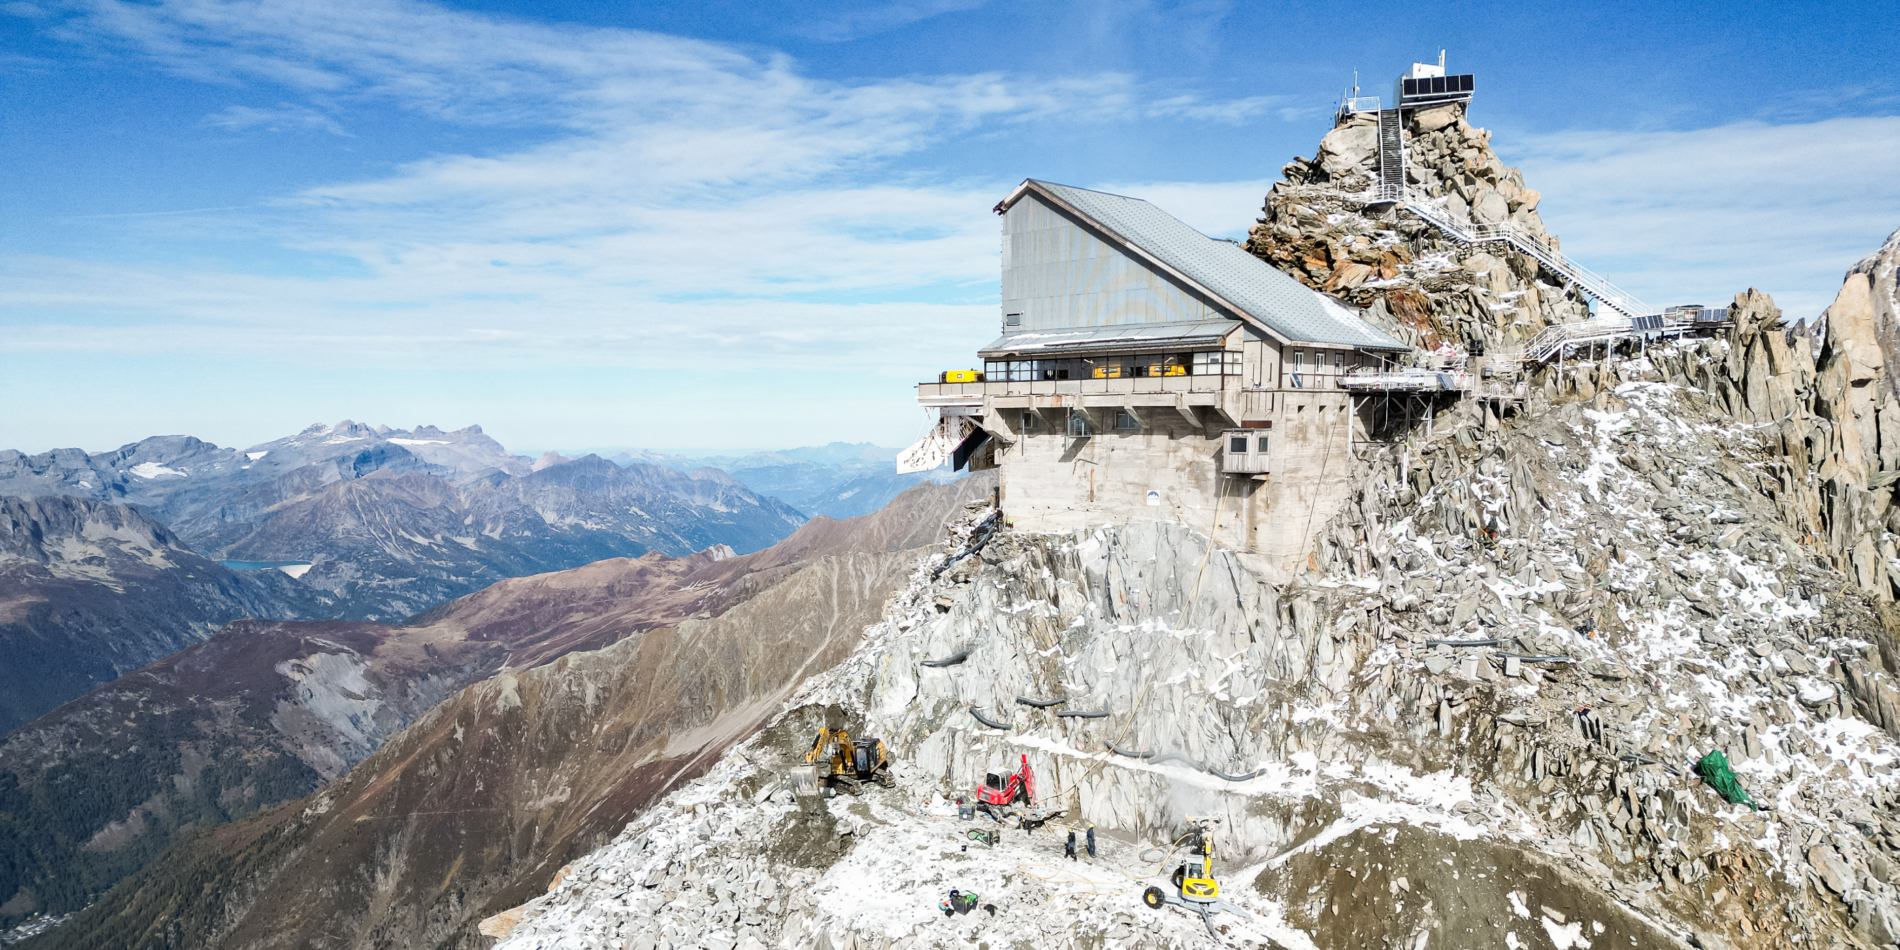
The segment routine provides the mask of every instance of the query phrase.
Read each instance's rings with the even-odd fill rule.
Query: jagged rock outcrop
[[[1773,457],[1760,490],[1775,500],[1780,521],[1823,549],[1860,588],[1889,603],[1900,593],[1900,551],[1894,544],[1900,521],[1893,485],[1900,480],[1900,392],[1894,388],[1892,353],[1900,328],[1895,302],[1894,272],[1900,261],[1900,231],[1849,272],[1840,295],[1817,324],[1788,322],[1769,296],[1752,289],[1736,296],[1728,311],[1736,326],[1721,338],[1626,354],[1652,366],[1666,380],[1699,388],[1715,397],[1726,412],[1748,423]],[[1544,398],[1588,398],[1626,375],[1617,359],[1587,359],[1562,373],[1543,373]]]
[[[698,776],[732,744],[752,734],[806,677],[848,656],[952,513],[993,490],[994,480],[979,476],[948,485],[919,486],[880,513],[842,522],[817,518],[781,544],[752,555],[716,559],[664,585],[673,613],[604,649],[566,654],[534,669],[509,668],[441,703],[338,781],[306,799],[193,837],[104,896],[96,905],[25,947],[151,948],[220,947],[483,947],[476,923],[540,891],[561,866],[608,839],[656,797]],[[540,583],[549,595],[529,601],[478,596],[430,615],[407,651],[423,650],[461,624],[472,641],[507,629],[589,635],[613,633],[613,618],[584,608],[632,599],[597,576],[611,565],[509,583]]]
[[[1473,349],[1522,343],[1547,324],[1586,318],[1586,300],[1534,259],[1500,243],[1460,245],[1423,220],[1389,206],[1368,205],[1366,192],[1378,170],[1377,118],[1372,112],[1345,116],[1322,141],[1315,159],[1297,158],[1282,169],[1284,181],[1274,185],[1246,245],[1250,251],[1313,287],[1369,308],[1368,320],[1427,350],[1444,341]],[[1490,132],[1469,126],[1461,103],[1413,112],[1403,134],[1409,154],[1408,185],[1459,222],[1514,225],[1556,247],[1559,241],[1546,231],[1537,210],[1542,196],[1525,185],[1520,170],[1505,166],[1490,147]]]

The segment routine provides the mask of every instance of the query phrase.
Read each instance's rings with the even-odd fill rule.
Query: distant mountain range
[[[691,457],[639,450],[603,451],[607,457],[622,464],[639,463],[665,466],[684,471],[706,466],[719,468],[755,492],[780,499],[810,516],[846,518],[881,510],[903,491],[922,482],[949,482],[960,476],[946,467],[932,472],[898,475],[893,464],[900,450],[867,443],[834,442],[827,445],[732,456]]]
[[[74,911],[164,853],[154,882],[112,892],[166,903],[187,888],[210,886],[230,920],[181,919],[153,932],[144,907],[65,930],[84,945],[116,948],[203,937],[201,926],[282,932],[281,945],[318,945],[311,927],[336,933],[383,932],[386,946],[476,945],[474,921],[520,901],[525,889],[622,826],[638,809],[742,737],[810,670],[824,668],[848,651],[952,515],[987,492],[994,479],[922,488],[874,516],[845,521],[816,518],[776,545],[742,557],[723,547],[679,559],[655,554],[500,582],[398,625],[350,621],[233,623],[211,639],[129,674],[14,731],[0,745],[0,930],[33,913]],[[423,916],[367,904],[361,887],[386,875],[433,895],[442,904]],[[341,789],[310,807],[271,808],[325,786]],[[249,821],[193,837],[191,831],[249,816]],[[401,734],[407,743],[385,755],[376,750]]]
[[[309,563],[301,582],[331,597],[333,617],[394,621],[503,579],[655,551],[681,556],[722,543],[741,553],[769,546],[807,520],[798,509],[754,491],[716,469],[634,464],[623,466],[595,457],[533,461],[506,451],[477,426],[450,432],[428,427],[403,431],[343,421],[240,451],[182,436],[153,437],[104,454],[62,449],[34,456],[0,451],[0,494],[28,497],[71,496],[139,507],[170,528],[191,548],[215,560]]]
[[[102,683],[203,640],[225,623],[239,619],[341,619],[396,622],[499,581],[652,552],[681,556],[722,546],[744,555],[787,537],[812,514],[844,518],[879,510],[907,487],[949,474],[894,475],[892,450],[862,442],[704,459],[623,450],[611,458],[513,455],[476,426],[454,431],[373,427],[345,420],[244,449],[220,447],[189,436],[158,436],[102,453],[62,449],[34,455],[0,450],[0,647],[11,660],[0,668],[0,730],[10,729]],[[228,570],[240,564],[283,564],[284,570]]]

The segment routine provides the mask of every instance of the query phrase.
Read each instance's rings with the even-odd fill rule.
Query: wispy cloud
[[[235,105],[206,121],[221,127],[343,132],[332,111],[369,98],[449,121],[545,127],[541,143],[493,155],[450,154],[409,163],[382,177],[309,188],[250,210],[156,219],[147,227],[255,240],[360,262],[359,275],[323,279],[150,271],[73,261],[12,261],[0,304],[35,319],[0,347],[32,352],[176,348],[334,362],[475,365],[570,361],[600,365],[812,363],[895,367],[963,349],[991,323],[997,249],[991,203],[1011,181],[960,182],[896,172],[891,160],[971,130],[1052,118],[1075,122],[1159,114],[1222,122],[1277,107],[1278,99],[1223,102],[1181,96],[1151,107],[1135,79],[1114,73],[1023,82],[992,74],[835,83],[807,78],[787,59],[652,33],[525,24],[397,0],[338,6],[312,2],[184,0],[149,5],[87,0],[60,27],[71,38],[98,46],[127,46],[179,73],[216,82],[273,85],[320,99],[323,110],[287,102],[269,110]],[[955,6],[903,6],[904,16]]]
[[[1790,316],[1813,317],[1830,302],[1845,270],[1900,224],[1900,117],[1889,116],[1775,125],[1753,122],[1678,132],[1577,132],[1497,141],[1506,158],[1522,166],[1528,184],[1546,195],[1540,212],[1552,231],[1561,235],[1566,253],[1603,272],[1654,306],[1691,302],[1717,303],[1750,286],[1770,292]]]
[[[1327,111],[1324,107],[1314,108],[1299,97],[1286,95],[1249,97],[1238,99],[1211,101],[1192,95],[1179,95],[1155,101],[1147,107],[1146,114],[1152,117],[1177,116],[1197,120],[1235,125],[1258,116],[1271,114],[1287,121],[1308,118]]]
[[[838,42],[857,39],[950,13],[969,11],[985,6],[989,0],[891,0],[887,2],[846,9],[841,7],[824,16],[796,22],[789,28],[792,33],[821,41]]]
[[[204,123],[209,126],[234,131],[257,129],[272,132],[293,132],[316,131],[346,137],[350,134],[332,117],[311,108],[283,103],[273,108],[259,108],[235,105],[205,117]]]

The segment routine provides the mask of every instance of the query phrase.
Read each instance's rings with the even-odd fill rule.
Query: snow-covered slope
[[[1216,917],[1225,946],[1596,947],[1852,945],[1893,939],[1894,757],[1892,688],[1876,606],[1779,519],[1760,479],[1774,467],[1756,432],[1697,389],[1663,382],[1655,362],[1592,368],[1605,389],[1488,431],[1464,427],[1363,463],[1353,499],[1320,543],[1314,575],[1281,589],[1184,525],[1134,525],[1066,536],[1003,534],[932,581],[941,558],[930,561],[850,660],[812,683],[777,726],[734,750],[702,782],[677,793],[523,909],[503,947],[1201,946],[1209,939],[1195,918],[1140,907],[1138,893],[1166,873],[1157,850],[1182,833],[1185,815],[1216,815],[1224,894],[1249,913]],[[772,786],[825,710],[832,708],[898,754],[898,788],[832,802],[814,819]],[[1041,777],[1043,799],[1068,813],[1038,832],[1008,828],[994,850],[967,840],[972,823],[933,813],[932,797],[962,794],[1026,754]],[[1693,763],[1711,749],[1725,750],[1762,812],[1725,802],[1694,776]],[[1094,862],[1061,859],[1069,823],[1095,826],[1102,848]],[[953,887],[976,890],[997,912],[945,917],[936,903]],[[1720,360],[1725,343],[1714,341],[1657,359]],[[1016,703],[1016,697],[1069,699],[1047,710]],[[1109,712],[1103,719],[1057,718],[1059,709]],[[968,648],[960,664],[924,666]]]

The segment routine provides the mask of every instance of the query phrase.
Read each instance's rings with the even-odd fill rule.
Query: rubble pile
[[[1588,318],[1586,300],[1534,259],[1503,244],[1460,245],[1419,218],[1393,206],[1369,203],[1379,161],[1376,113],[1343,115],[1313,159],[1297,158],[1282,170],[1284,181],[1274,185],[1246,245],[1250,251],[1313,287],[1369,308],[1368,319],[1414,345],[1429,349],[1445,341],[1477,351],[1524,342],[1547,324]],[[1490,133],[1467,124],[1463,103],[1410,112],[1404,134],[1408,153],[1407,184],[1461,224],[1514,224],[1556,248],[1560,242],[1545,230],[1537,211],[1541,195],[1525,185],[1520,170],[1505,166],[1489,145]]]

